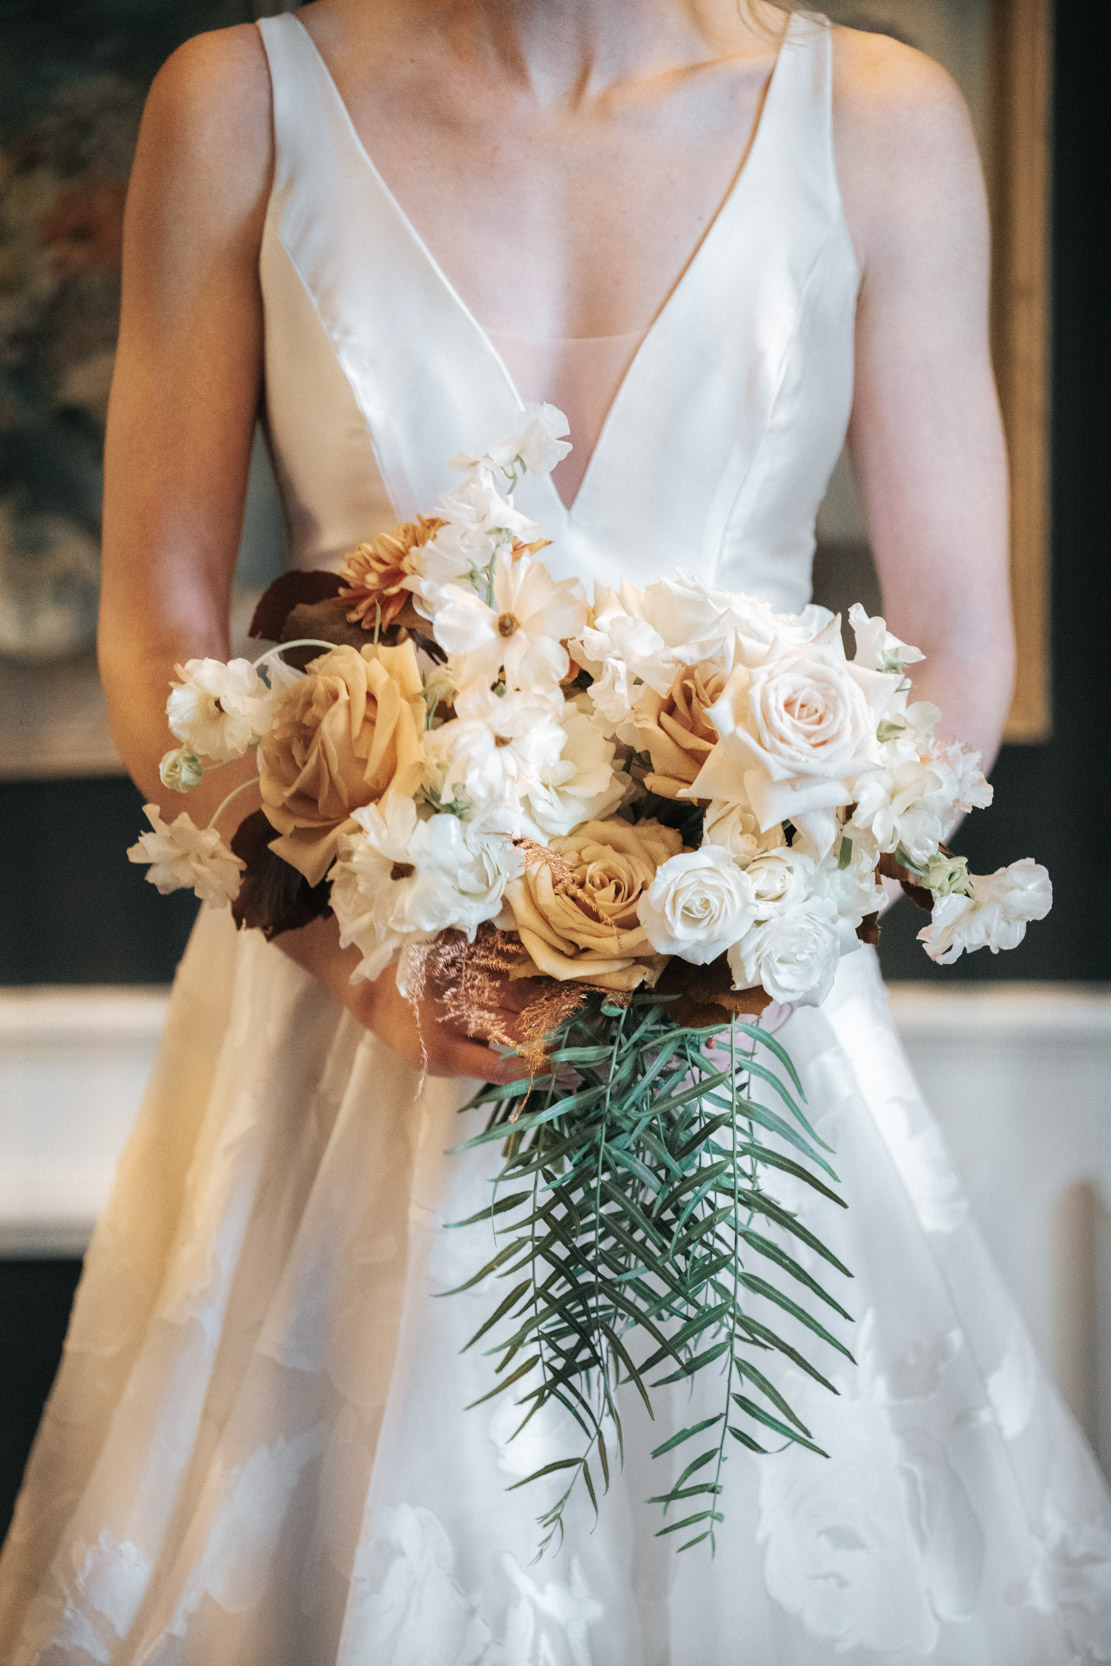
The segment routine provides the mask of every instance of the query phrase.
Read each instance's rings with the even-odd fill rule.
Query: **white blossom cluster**
[[[414,550],[405,585],[437,651],[418,652],[426,712],[419,786],[356,805],[343,822],[329,878],[343,943],[358,945],[361,976],[375,978],[411,944],[492,921],[514,928],[506,893],[535,852],[589,824],[662,818],[683,832],[683,849],[662,861],[634,904],[647,954],[705,964],[726,957],[735,989],[761,988],[780,1003],[814,1004],[826,997],[841,956],[859,946],[858,927],[885,902],[876,866],[890,856],[935,895],[932,923],[919,934],[930,956],[945,963],[976,947],[1011,948],[1052,903],[1046,872],[1028,859],[981,878],[939,848],[959,815],[992,799],[976,753],[936,738],[937,708],[913,700],[907,668],[923,657],[857,606],[849,612],[856,650],[847,656],[838,619],[817,606],[784,616],[756,598],[715,590],[681,574],[640,587],[596,585],[592,606],[576,579],[556,579],[539,556],[541,530],[514,508],[511,491],[524,473],[545,474],[568,452],[566,420],[552,406],[529,406],[524,429],[479,455],[455,458],[463,480],[437,507],[435,532]],[[266,655],[268,666],[197,659],[180,668],[167,710],[181,747],[163,760],[163,781],[184,792],[209,768],[243,756],[267,733],[284,690],[301,676]],[[154,827],[129,854],[156,863],[150,877],[162,888],[187,883],[214,902],[233,894],[236,860],[211,827],[201,832],[184,816],[168,826],[152,811]],[[662,786],[661,748],[687,771]],[[713,690],[695,710],[687,687]]]

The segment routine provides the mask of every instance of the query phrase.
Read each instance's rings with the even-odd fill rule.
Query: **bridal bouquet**
[[[976,754],[936,738],[937,708],[914,700],[908,668],[923,657],[858,606],[849,611],[855,650],[847,655],[838,618],[815,606],[791,616],[680,574],[618,589],[555,578],[541,557],[546,541],[512,503],[521,474],[548,472],[569,449],[560,412],[531,405],[522,432],[454,464],[463,478],[434,511],[357,547],[340,573],[289,571],[262,596],[251,633],[275,644],[253,661],[192,660],[180,667],[166,707],[179,746],[162,760],[163,783],[186,792],[210,771],[256,750],[261,805],[226,843],[217,827],[228,798],[205,829],[146,807],[152,827],[128,853],[161,891],[185,885],[271,937],[330,911],[361,957],[355,978],[394,974],[417,1006],[430,989],[467,1033],[524,1055],[530,1079],[478,1090],[490,1122],[468,1145],[500,1141],[503,1158],[481,1221],[492,1251],[466,1287],[489,1281],[496,1299],[472,1344],[484,1342],[493,1360],[491,1394],[514,1392],[524,1424],[550,1402],[569,1412],[579,1445],[527,1478],[559,1477],[541,1522],[548,1544],[579,1481],[596,1507],[623,1437],[617,1387],[630,1383],[651,1415],[654,1390],[708,1373],[713,1409],[661,1442],[654,1456],[672,1452],[661,1533],[682,1535],[683,1547],[715,1538],[730,1442],[761,1452],[768,1438],[819,1448],[774,1381],[776,1353],[822,1384],[821,1351],[848,1352],[831,1327],[850,1316],[826,1284],[849,1275],[800,1208],[808,1187],[817,1209],[841,1205],[828,1149],[806,1121],[801,1085],[773,1019],[828,994],[841,956],[874,939],[887,876],[932,913],[919,937],[934,960],[1014,946],[1051,905],[1047,874],[1029,859],[980,877],[942,844],[957,815],[991,800]],[[521,979],[529,994],[511,1031],[498,992]]]

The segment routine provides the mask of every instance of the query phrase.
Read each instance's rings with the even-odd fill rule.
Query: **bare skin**
[[[319,0],[300,14],[335,78],[366,148],[466,301],[491,327],[531,338],[617,334],[642,328],[655,315],[720,204],[755,129],[785,18],[760,0],[746,16],[727,0]],[[260,404],[262,312],[256,267],[273,161],[268,69],[257,31],[246,25],[193,39],[159,73],[147,106],[129,194],[125,229],[123,314],[107,441],[101,663],[117,745],[140,788],[173,814],[182,804],[158,782],[157,761],[170,743],[163,704],[175,661],[228,653],[228,611],[253,426]],[[836,31],[834,118],[839,183],[862,274],[851,439],[891,629],[927,652],[916,686],[943,710],[946,727],[994,759],[1009,698],[1014,663],[1007,580],[1007,469],[987,344],[987,209],[968,113],[950,79],[927,58],[883,36]],[[349,983],[358,953],[340,950],[334,922],[318,922],[277,942],[367,1027],[413,1063],[422,1055],[416,1019],[387,973],[374,985]],[[508,1080],[521,1069],[443,1022],[433,998],[419,1019],[433,1073]],[[200,821],[250,767],[223,770],[190,796],[190,813]],[[247,792],[226,815],[225,832],[254,805]]]

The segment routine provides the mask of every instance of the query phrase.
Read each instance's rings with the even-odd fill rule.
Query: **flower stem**
[[[266,651],[253,662],[253,669],[257,669],[288,650],[296,647],[309,646],[319,647],[329,651],[335,648],[337,644],[319,639],[306,638],[282,643]]]
[[[248,789],[258,784],[260,777],[256,776],[238,785],[224,798],[212,815],[207,825],[208,829],[213,827],[220,816],[228,805],[242,793]]]

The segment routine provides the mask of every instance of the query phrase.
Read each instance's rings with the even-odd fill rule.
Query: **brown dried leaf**
[[[247,864],[232,910],[238,929],[254,927],[262,931],[267,940],[330,913],[329,888],[326,879],[313,888],[298,871],[275,854],[268,846],[277,833],[260,808],[244,819],[231,840],[231,850]]]
[[[671,959],[655,986],[655,993],[679,996],[667,1006],[668,1015],[678,1024],[692,1027],[723,1023],[736,1016],[757,1016],[772,1004],[772,998],[760,987],[737,991],[732,985],[732,976],[726,956],[722,955],[706,966],[696,966],[676,956]]]
[[[338,595],[344,583],[341,575],[322,570],[291,569],[274,580],[263,593],[256,606],[249,629],[250,637],[275,642],[283,640],[283,630],[290,614],[297,605],[315,603]]]

